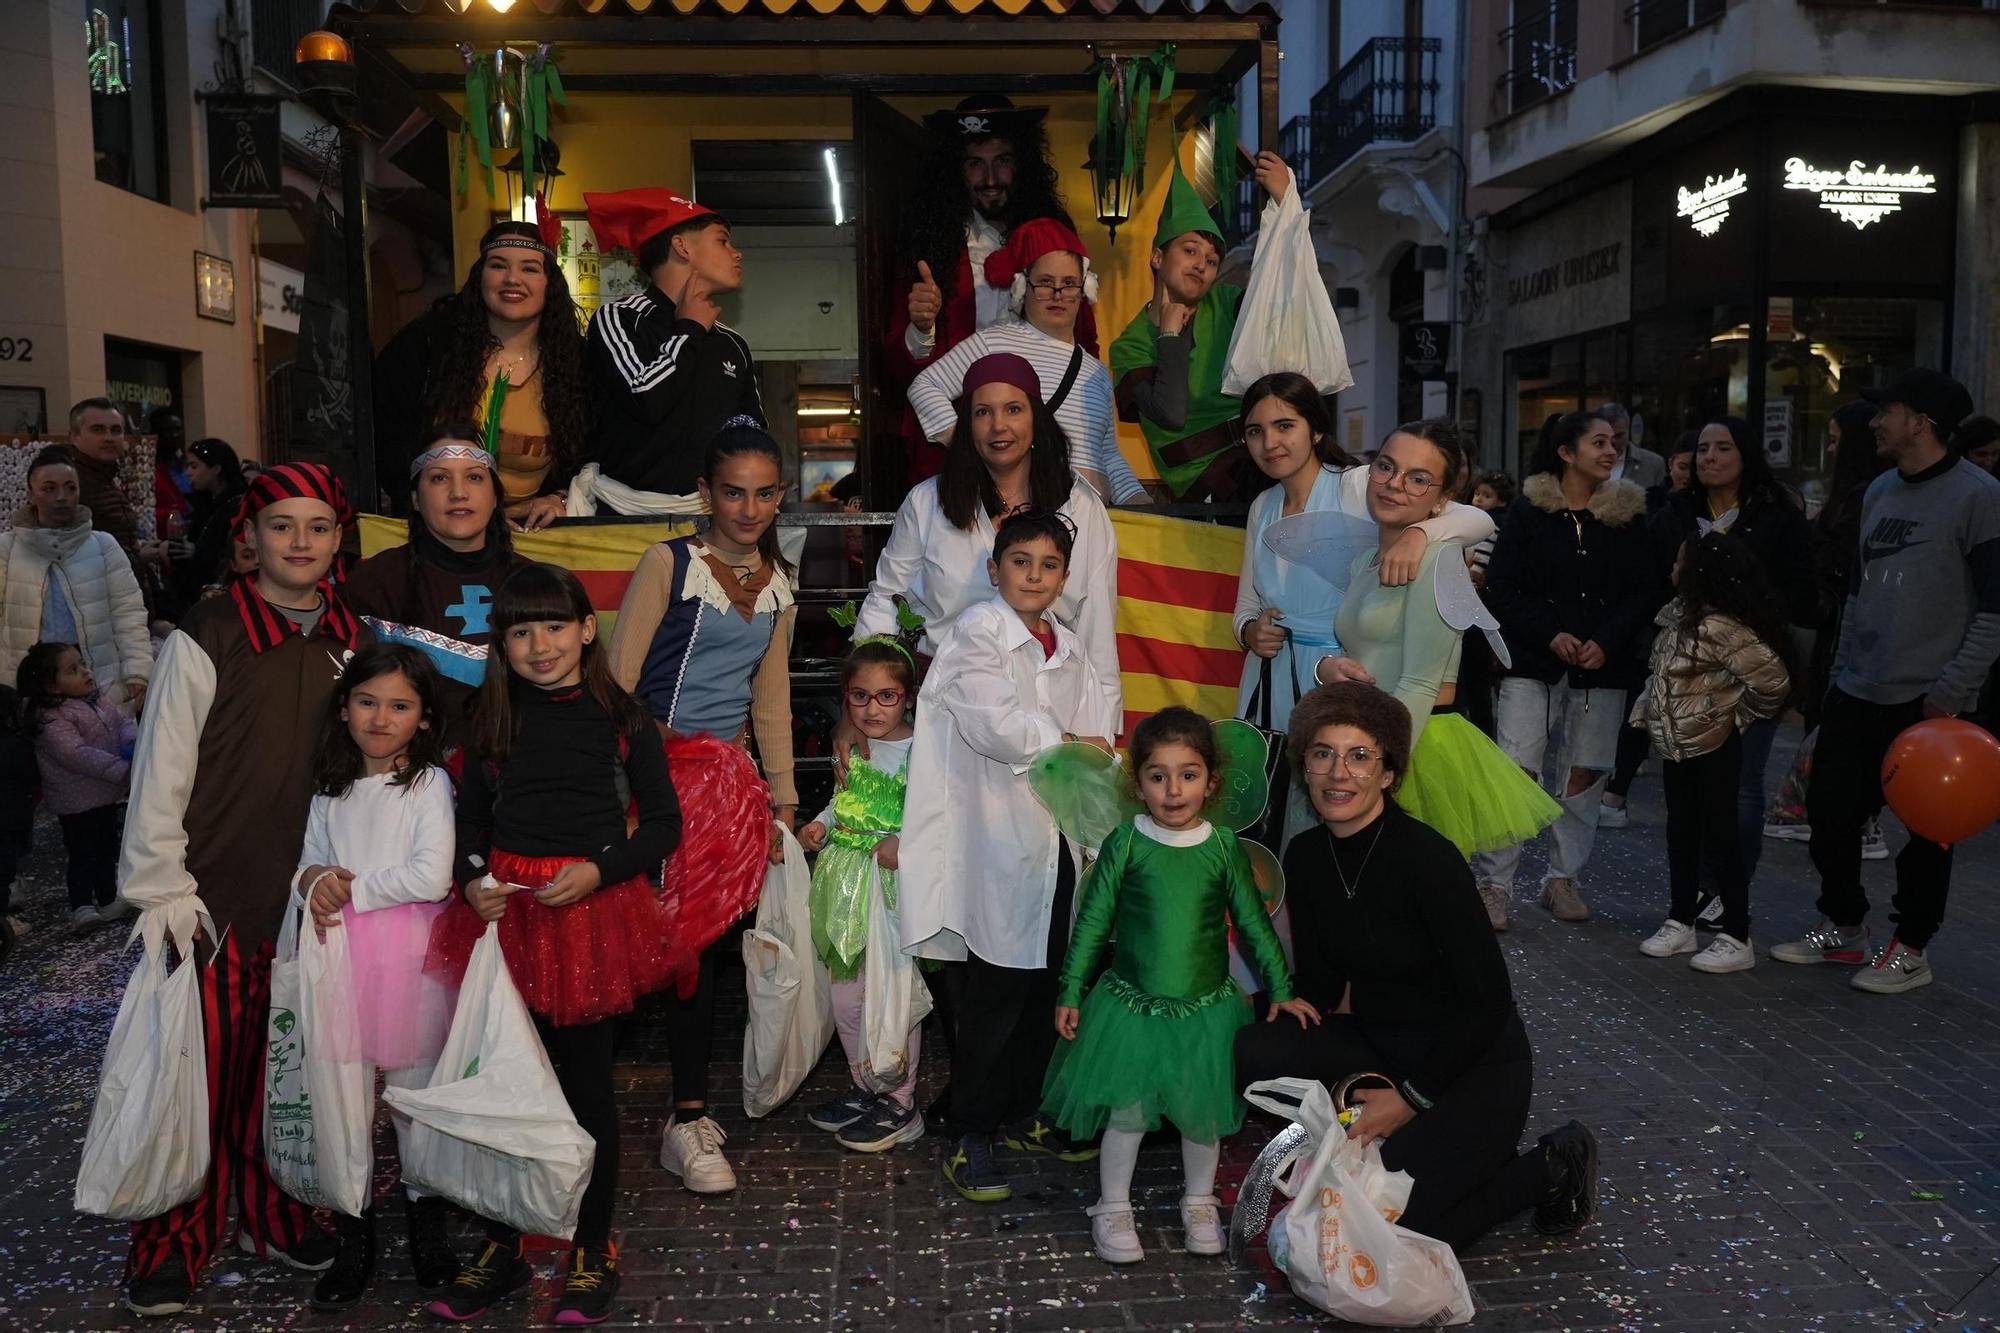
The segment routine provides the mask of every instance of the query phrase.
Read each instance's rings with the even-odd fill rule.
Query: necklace
[[[1362,858],[1351,885],[1342,869],[1338,857],[1338,845],[1329,826],[1323,825],[1328,833],[1332,863],[1347,899],[1352,901],[1362,884],[1366,867],[1382,834],[1385,818],[1378,816],[1376,823],[1376,832]]]

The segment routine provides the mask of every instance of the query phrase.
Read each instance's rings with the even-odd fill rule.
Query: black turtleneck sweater
[[[457,879],[462,885],[486,871],[492,849],[535,857],[585,856],[599,867],[604,888],[658,868],[680,843],[681,815],[662,748],[650,718],[634,708],[629,739],[622,739],[618,723],[580,686],[546,692],[514,676],[510,693],[518,730],[506,760],[495,767],[475,747],[468,748],[457,800]],[[638,810],[637,828],[627,834],[626,801],[620,778]]]
[[[1397,1068],[1385,1071],[1433,1102],[1478,1063],[1532,1058],[1511,994],[1507,968],[1465,860],[1447,839],[1388,800],[1381,818],[1347,838],[1335,839],[1323,823],[1295,836],[1284,858],[1299,994],[1330,1013],[1351,985],[1351,1010],[1370,1040]]]

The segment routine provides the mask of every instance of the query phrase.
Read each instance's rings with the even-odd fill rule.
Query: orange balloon
[[[1883,761],[1882,782],[1887,804],[1913,833],[1949,847],[1978,834],[2000,817],[2000,740],[1976,724],[1953,718],[1924,719],[1905,730],[1891,744]]]

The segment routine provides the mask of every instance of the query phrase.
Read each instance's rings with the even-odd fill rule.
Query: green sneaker
[[[1002,1131],[1001,1141],[1004,1146],[1015,1151],[1048,1155],[1070,1164],[1095,1160],[1099,1155],[1099,1146],[1093,1143],[1078,1143],[1052,1122],[1038,1114],[1027,1121]]]
[[[995,1163],[991,1139],[983,1135],[966,1135],[952,1142],[943,1164],[943,1176],[967,1200],[977,1203],[999,1203],[1011,1198],[1011,1187]]]

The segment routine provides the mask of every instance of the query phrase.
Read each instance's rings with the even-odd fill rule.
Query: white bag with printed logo
[[[1379,1141],[1361,1147],[1347,1138],[1325,1086],[1310,1080],[1280,1079],[1252,1084],[1245,1092],[1246,1101],[1305,1126],[1311,1138],[1276,1183],[1293,1201],[1271,1218],[1267,1249],[1299,1298],[1337,1317],[1360,1325],[1394,1327],[1453,1325],[1469,1322],[1476,1311],[1455,1254],[1447,1244],[1395,1224],[1405,1208],[1414,1182],[1407,1172],[1390,1172],[1382,1165]]]
[[[199,968],[193,956],[197,923],[211,941],[216,930],[199,898],[189,896],[143,911],[130,936],[143,942],[143,954],[126,987],[107,1045],[72,1201],[77,1211],[134,1222],[157,1216],[199,1195],[210,1170],[210,1114]],[[170,935],[180,960],[170,970],[165,950]]]
[[[1254,381],[1271,372],[1293,371],[1307,376],[1323,394],[1337,393],[1352,386],[1353,380],[1341,330],[1321,275],[1310,231],[1310,214],[1302,207],[1296,176],[1280,201],[1265,204],[1253,258],[1227,355],[1222,392],[1239,397]]]
[[[374,1067],[364,1058],[348,952],[348,930],[338,925],[322,933],[313,926],[302,898],[295,894],[290,900],[277,941],[271,971],[264,1086],[263,1144],[270,1175],[280,1188],[300,1202],[357,1217],[371,1202],[373,1182]]]
[[[908,1050],[910,1033],[932,1009],[930,990],[920,977],[916,960],[902,951],[898,910],[888,904],[884,880],[892,873],[871,862],[868,936],[863,961],[862,1041],[864,1056],[861,1078],[878,1092],[887,1093],[901,1086],[909,1076]]]
[[[810,919],[810,872],[804,851],[790,831],[783,831],[784,861],[768,869],[754,922],[742,939],[749,1013],[744,1042],[743,1083],[745,1111],[753,1118],[765,1117],[792,1097],[816,1065],[833,1034],[829,976],[812,942]]]
[[[423,1089],[384,1088],[383,1101],[412,1121],[402,1162],[405,1179],[483,1216],[527,1233],[572,1238],[583,1195],[594,1163],[595,1142],[573,1116],[502,954],[494,922],[474,945],[459,992],[458,1004],[431,1083]]]

